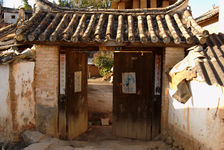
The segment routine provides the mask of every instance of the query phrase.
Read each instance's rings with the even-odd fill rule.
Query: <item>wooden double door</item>
[[[88,128],[88,114],[87,91],[87,62],[88,58],[87,53],[83,52],[67,51],[60,51],[60,62],[59,66],[60,74],[59,80],[60,85],[59,92],[59,121],[58,119],[59,125],[59,137],[66,139],[72,139],[85,132]]]
[[[155,96],[155,90],[160,91],[159,88],[155,88],[155,79],[156,77],[155,72],[155,55],[153,52],[133,53],[121,52],[114,54],[114,70],[113,93],[113,125],[112,123],[113,134],[116,136],[145,140],[149,140],[158,135],[160,131],[160,118],[161,106],[160,95]],[[87,59],[88,61],[87,53],[83,52],[67,51],[60,51],[60,67],[59,104],[58,102],[59,110],[59,115],[58,124],[60,137],[66,139],[72,139],[85,132],[88,127],[88,113],[87,90]]]
[[[154,91],[155,63],[155,56],[152,52],[134,53],[124,52],[114,53],[114,70],[113,93],[113,134],[116,136],[145,140],[150,140],[156,136],[160,133],[160,117],[161,105],[160,98],[154,95]]]

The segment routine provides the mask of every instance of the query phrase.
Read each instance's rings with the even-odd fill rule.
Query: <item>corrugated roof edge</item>
[[[219,7],[216,7],[212,9],[201,15],[195,19],[197,23],[202,22],[214,16],[219,14]]]
[[[150,8],[132,9],[97,9],[79,8],[74,8],[60,7],[46,0],[36,0],[37,11],[41,9],[47,11],[65,11],[65,12],[69,11],[76,12],[74,11],[85,12],[104,12],[102,13],[108,12],[125,13],[137,13],[152,14],[159,15],[166,14],[170,14],[185,10],[187,7],[189,0],[179,0],[175,3],[167,7],[163,8]]]

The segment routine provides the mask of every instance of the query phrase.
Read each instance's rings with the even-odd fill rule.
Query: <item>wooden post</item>
[[[140,2],[141,8],[147,8],[147,0],[141,0],[141,4]]]
[[[140,8],[139,0],[133,0],[133,9]]]
[[[125,9],[125,2],[120,2],[118,5],[118,9]]]
[[[166,7],[169,6],[169,0],[163,0],[162,3],[162,7]]]
[[[150,8],[157,8],[157,0],[150,0]]]

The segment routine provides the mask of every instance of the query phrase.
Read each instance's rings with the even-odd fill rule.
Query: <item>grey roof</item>
[[[5,50],[10,48],[14,46],[16,46],[15,33],[17,24],[13,24],[0,28],[0,50]]]
[[[190,49],[189,53],[183,60],[173,67],[169,74],[176,83],[176,85],[180,83],[183,79],[188,80],[196,79],[196,80],[204,82],[210,85],[217,85],[224,86],[224,34],[220,33],[218,34],[212,34],[207,37],[206,43],[204,46],[204,48],[200,46],[197,46]],[[178,80],[178,74],[182,76]]]
[[[193,18],[190,11],[186,7],[186,0],[181,0],[166,8],[148,9],[129,9],[125,10],[103,9],[77,9],[79,8],[71,9],[58,7],[45,0],[39,0],[40,5],[38,11],[27,21],[19,27],[16,32],[16,38],[19,42],[23,42],[43,44],[52,44],[69,45],[74,46],[74,44],[78,44],[98,46],[102,44],[113,46],[121,45],[125,43],[130,45],[133,43],[139,43],[144,45],[151,44],[158,44],[166,46],[169,44],[177,45],[184,44],[188,45],[199,44],[205,44],[205,38],[208,34],[208,32],[200,27]],[[46,9],[40,9],[43,7],[49,7],[48,12]]]
[[[210,35],[207,39],[206,45],[208,46],[205,49],[199,53],[205,57],[202,59],[198,59],[198,61],[196,61],[196,70],[200,76],[204,78],[207,84],[208,83],[210,85],[215,84],[223,86],[224,84],[224,34],[219,33],[218,35],[214,34]]]

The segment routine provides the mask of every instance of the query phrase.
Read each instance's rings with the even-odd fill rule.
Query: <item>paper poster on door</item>
[[[77,92],[81,92],[82,90],[82,72],[80,71],[76,71],[78,72],[74,72],[74,92],[76,93]]]
[[[66,80],[66,55],[64,54],[60,54],[60,94],[65,94]]]
[[[122,92],[126,94],[135,94],[136,92],[136,73],[134,72],[124,72],[126,73],[122,73]]]

